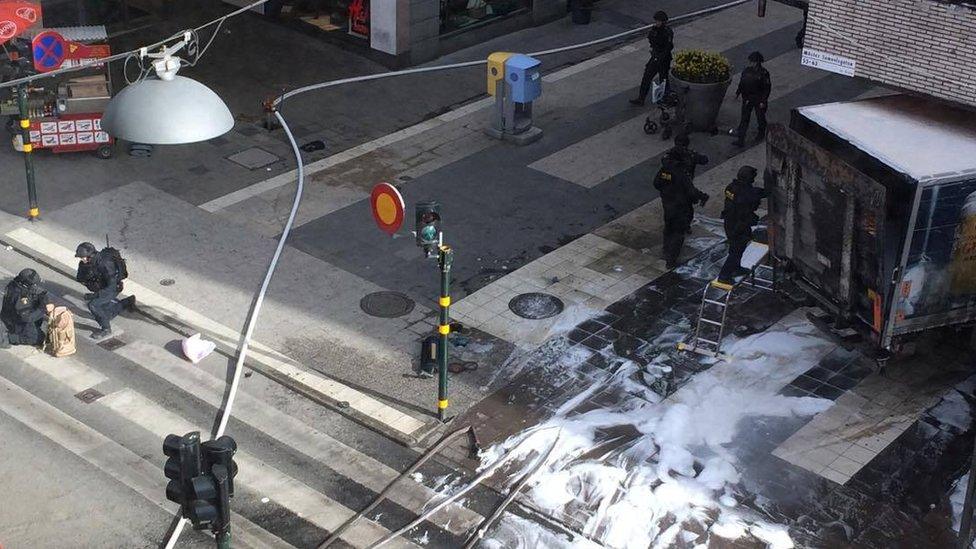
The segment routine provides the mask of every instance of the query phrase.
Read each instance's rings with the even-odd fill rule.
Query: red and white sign
[[[112,139],[107,133],[101,130],[101,115],[83,114],[67,115],[56,121],[32,120],[30,131],[30,142],[38,148],[45,148],[58,149],[58,153],[75,150],[88,150],[96,148],[100,145],[111,143]]]
[[[0,45],[21,34],[34,24],[40,19],[41,12],[41,8],[39,3],[16,0],[0,0]]]
[[[391,236],[399,230],[404,220],[404,202],[402,196],[394,186],[384,182],[376,185],[371,192],[371,208],[374,219],[380,229]]]

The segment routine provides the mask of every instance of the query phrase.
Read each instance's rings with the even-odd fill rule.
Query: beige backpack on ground
[[[53,310],[49,315],[48,331],[44,346],[44,350],[51,355],[55,357],[62,357],[71,355],[76,352],[74,322],[72,313],[67,307],[57,306]]]

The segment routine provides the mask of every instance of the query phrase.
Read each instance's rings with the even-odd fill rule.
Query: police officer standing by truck
[[[117,299],[123,288],[123,281],[128,275],[125,261],[115,248],[107,247],[98,252],[91,242],[83,242],[77,247],[75,256],[80,259],[76,277],[77,281],[82,283],[91,293],[85,295],[89,310],[101,328],[90,335],[94,341],[104,338],[112,334],[110,321],[123,310],[132,310],[135,305],[135,296],[130,296],[122,300]]]
[[[656,75],[665,85],[665,94],[668,90],[668,76],[672,60],[673,42],[673,31],[667,26],[668,16],[664,11],[657,11],[653,17],[655,22],[649,31],[647,37],[650,46],[651,56],[645,67],[640,86],[638,97],[629,101],[633,105],[643,105],[650,90],[653,81]]]
[[[686,134],[679,134],[675,139],[675,146],[664,154],[661,167],[654,179],[654,187],[659,191],[664,213],[663,256],[668,269],[673,269],[677,264],[686,235],[690,230],[694,215],[694,203],[704,206],[709,197],[693,185],[695,166],[708,163],[708,158],[688,148],[690,141]]]
[[[736,177],[724,190],[725,202],[722,214],[729,250],[727,258],[718,277],[719,282],[731,285],[736,277],[748,275],[750,271],[741,266],[741,260],[744,252],[752,238],[753,227],[759,219],[756,213],[762,199],[768,197],[768,191],[752,186],[757,174],[756,168],[747,165],[740,168]]]

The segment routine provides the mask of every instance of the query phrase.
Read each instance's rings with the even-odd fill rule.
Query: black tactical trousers
[[[121,303],[118,299],[118,292],[114,292],[108,296],[96,297],[87,303],[89,310],[94,318],[98,323],[101,329],[106,330],[110,330],[110,321],[120,313],[123,307]]]
[[[738,128],[738,141],[745,141],[747,131],[750,123],[752,111],[756,111],[757,125],[758,137],[765,137],[767,124],[766,113],[768,105],[760,106],[763,102],[759,100],[752,100],[747,98],[743,98],[741,107],[740,122]]]
[[[751,233],[732,234],[727,236],[729,250],[727,258],[721,270],[718,279],[725,281],[731,281],[735,275],[737,270],[741,268],[741,261],[743,254],[751,239]]]
[[[663,256],[669,269],[677,265],[686,235],[690,228],[690,222],[685,215],[670,216],[665,213],[665,221],[663,239]]]
[[[638,100],[642,102],[645,101],[650,89],[655,76],[659,76],[661,82],[665,82],[665,94],[668,90],[668,78],[671,62],[671,58],[657,58],[653,57],[646,63],[640,86]]]

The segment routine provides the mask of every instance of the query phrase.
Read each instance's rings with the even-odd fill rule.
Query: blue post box
[[[530,103],[541,96],[541,74],[540,70],[541,62],[531,57],[521,54],[515,54],[505,60],[505,76],[510,92],[509,98],[516,103]]]

